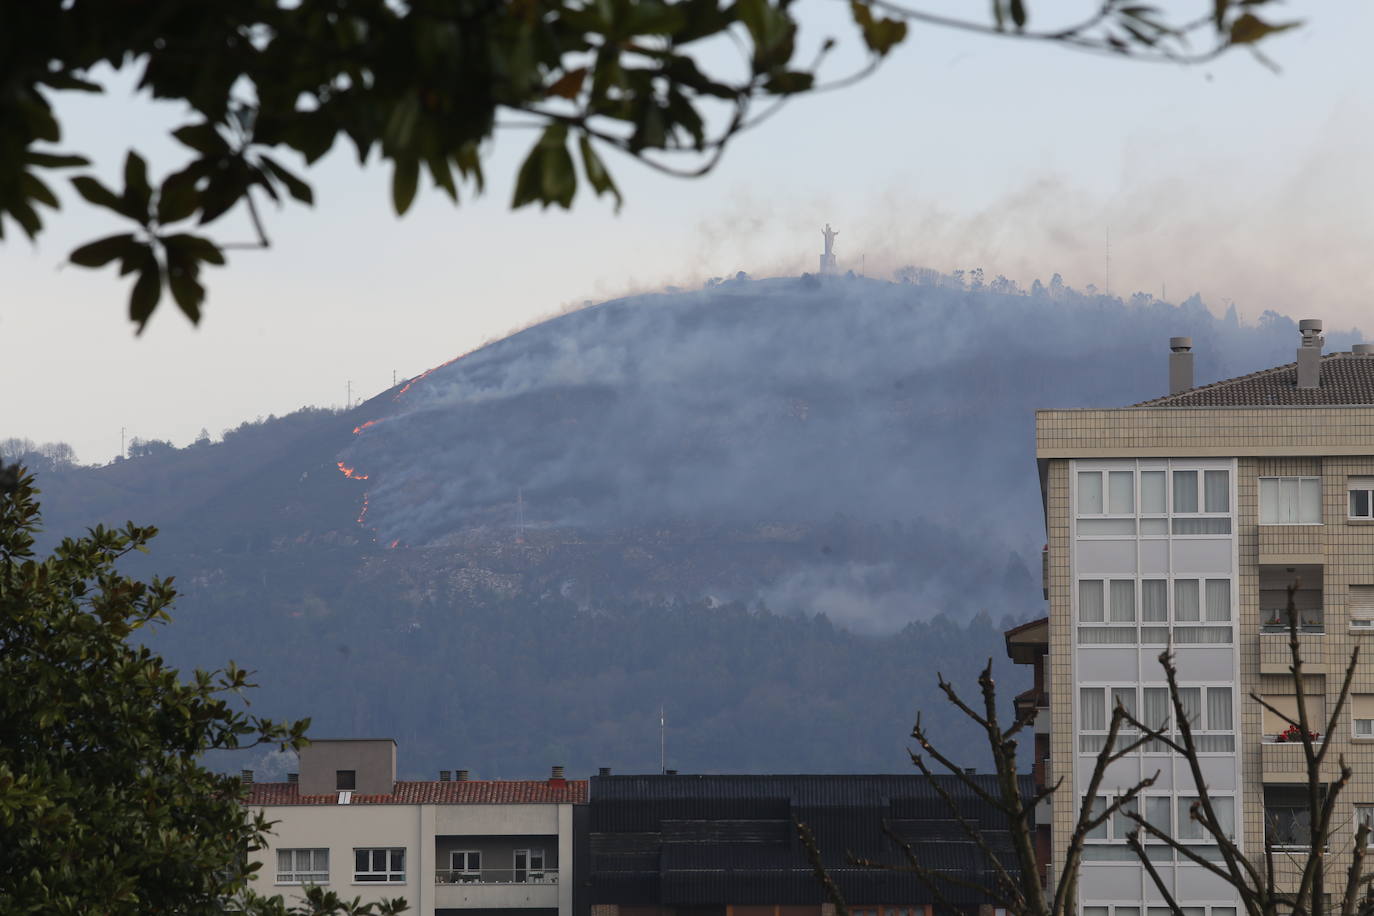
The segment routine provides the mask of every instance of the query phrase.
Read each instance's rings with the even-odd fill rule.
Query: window
[[[1350,477],[1348,483],[1349,509],[1349,519],[1374,519],[1374,477]]]
[[[1348,605],[1350,627],[1355,629],[1374,628],[1374,585],[1350,585]]]
[[[1311,825],[1306,786],[1265,786],[1264,791],[1266,841],[1277,848],[1308,848],[1311,843]]]
[[[1366,825],[1370,828],[1370,832],[1366,842],[1369,847],[1374,847],[1374,805],[1356,805],[1355,810],[1356,814],[1355,825],[1357,829],[1361,825]]]
[[[459,850],[450,852],[450,869],[453,874],[453,880],[465,882],[474,882],[480,880],[481,874],[481,852],[476,850]]]
[[[544,864],[544,849],[518,849],[513,851],[514,883],[541,883],[545,881]]]
[[[1178,826],[1175,838],[1180,841],[1206,841],[1213,842],[1216,838],[1203,825],[1201,820],[1194,819],[1191,814],[1192,806],[1200,800],[1197,796],[1184,795],[1176,797]],[[1209,796],[1218,827],[1224,836],[1230,839],[1234,839],[1234,798],[1229,796]],[[1199,808],[1199,817],[1205,816],[1203,810]]]
[[[1166,687],[1142,687],[1138,698],[1136,686],[1100,687],[1079,687],[1079,753],[1095,753],[1104,748],[1113,710],[1119,705],[1132,716],[1153,727],[1167,727],[1171,722],[1172,705]],[[1199,753],[1231,753],[1235,748],[1233,693],[1231,686],[1184,686],[1179,688],[1179,696]],[[1169,753],[1163,741],[1154,740],[1143,746],[1143,753]],[[1119,731],[1118,747],[1133,738],[1133,727],[1123,723]]]
[[[1142,812],[1142,819],[1157,830],[1180,841],[1215,841],[1199,822],[1191,818],[1191,806],[1200,799],[1195,795],[1141,795],[1123,804],[1101,825],[1090,832],[1086,838],[1091,840],[1124,842],[1139,827],[1131,815]],[[1229,795],[1211,795],[1209,800],[1225,837],[1234,838],[1235,798]],[[1105,810],[1109,803],[1107,797],[1094,798],[1091,808],[1094,817]],[[1152,838],[1148,831],[1141,829],[1141,840],[1158,844],[1164,841]],[[1176,810],[1177,820],[1172,819]]]
[[[1135,474],[1133,470],[1107,471],[1078,471],[1078,497],[1077,514],[1082,515],[1135,515]]]
[[[289,848],[277,850],[277,884],[314,884],[323,885],[329,883],[329,850],[325,848]]]
[[[1260,477],[1259,481],[1260,497],[1260,525],[1294,524],[1321,524],[1321,504],[1320,477]]]
[[[402,848],[355,848],[355,868],[354,881],[360,883],[405,883],[404,859],[406,851]]]
[[[1287,675],[1270,675],[1261,677],[1262,699],[1278,713],[1262,706],[1262,727],[1263,741],[1267,743],[1286,743],[1302,740],[1294,723],[1299,721],[1298,700],[1291,677]],[[1309,728],[1319,740],[1321,736],[1320,731],[1325,727],[1326,719],[1325,685],[1322,676],[1308,676],[1304,699]]]
[[[1078,582],[1079,619],[1082,624],[1106,624],[1106,627],[1086,626],[1079,629],[1079,642],[1085,644],[1132,644],[1136,642],[1137,590],[1135,579],[1085,579]]]
[[[1374,738],[1374,695],[1368,694],[1351,695],[1352,733],[1355,738]]]
[[[356,790],[356,770],[336,770],[336,790],[341,791],[351,791]]]

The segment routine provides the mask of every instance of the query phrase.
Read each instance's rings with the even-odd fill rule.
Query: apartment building
[[[299,772],[281,783],[256,783],[246,771],[244,804],[275,821],[269,848],[250,854],[260,865],[254,891],[293,899],[308,885],[324,886],[348,900],[358,896],[366,902],[401,897],[418,916],[569,916],[574,910],[574,883],[568,879],[573,862],[574,810],[586,801],[587,781],[565,779],[561,767],[554,767],[548,780],[471,780],[465,770],[441,771],[437,781],[397,781],[395,741],[385,740],[315,740],[300,752]]]
[[[1253,692],[1289,713],[1297,708],[1282,617],[1289,585],[1296,584],[1309,706],[1320,720],[1334,702],[1351,649],[1362,647],[1351,709],[1326,741],[1352,766],[1356,775],[1343,793],[1330,874],[1343,875],[1357,822],[1374,814],[1374,505],[1374,346],[1358,345],[1353,352],[1323,354],[1320,321],[1302,321],[1296,362],[1195,388],[1190,339],[1170,340],[1168,395],[1130,407],[1038,411],[1037,452],[1047,531],[1049,778],[1066,780],[1053,801],[1051,849],[1065,850],[1085,785],[1117,702],[1151,723],[1169,721],[1168,697],[1158,655],[1172,645],[1207,787],[1219,812],[1248,856],[1262,857],[1266,833],[1277,849],[1281,892],[1308,845],[1301,747],[1284,736],[1287,725],[1249,698]],[[1123,840],[1132,825],[1124,817],[1104,826],[1088,841],[1078,894],[1083,916],[1154,916],[1164,900]],[[1148,745],[1107,773],[1107,794],[1159,772],[1139,804],[1140,814],[1207,856],[1216,854],[1187,812],[1198,791],[1186,766],[1162,747]],[[1150,858],[1186,912],[1202,916],[1236,916],[1238,895],[1229,886],[1160,845]]]

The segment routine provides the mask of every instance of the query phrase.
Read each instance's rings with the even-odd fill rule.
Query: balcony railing
[[[526,884],[558,884],[559,872],[558,868],[530,869],[484,869],[473,871],[453,869],[442,869],[436,870],[435,884],[468,884],[501,885]]]

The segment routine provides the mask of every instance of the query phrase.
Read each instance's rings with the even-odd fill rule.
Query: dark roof
[[[1214,407],[1374,405],[1374,356],[1338,352],[1322,356],[1320,387],[1300,390],[1296,383],[1296,363],[1291,363],[1189,389],[1179,393],[1131,405],[1137,407]]]
[[[397,781],[391,793],[382,795],[353,793],[349,802],[353,805],[423,804],[581,804],[587,799],[587,782],[583,780],[552,781],[548,780],[467,780],[463,781]],[[321,795],[300,795],[297,783],[253,783],[243,798],[245,805],[339,805],[338,792]]]
[[[798,837],[797,823],[810,827],[827,868],[851,903],[909,905],[937,902],[910,871],[851,867],[849,855],[901,868],[907,856],[888,831],[910,847],[923,865],[961,879],[991,884],[991,866],[981,849],[969,839],[930,781],[919,775],[669,776],[597,776],[590,779],[588,824],[592,902],[627,905],[818,904],[826,900]],[[1004,864],[1015,867],[1004,819],[956,776],[941,776],[938,783]],[[954,903],[972,906],[989,901],[975,891],[952,884],[945,891]],[[971,776],[982,790],[997,794],[995,775]],[[1034,792],[1030,776],[1019,777],[1022,794]]]

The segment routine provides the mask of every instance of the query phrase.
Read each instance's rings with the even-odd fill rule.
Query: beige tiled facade
[[[1346,407],[1136,408],[1038,411],[1037,446],[1046,511],[1051,650],[1048,680],[1052,715],[1051,781],[1064,777],[1064,788],[1055,795],[1052,848],[1059,854],[1066,848],[1077,813],[1075,701],[1080,689],[1075,677],[1076,650],[1073,490],[1072,473],[1078,462],[1105,459],[1231,459],[1235,563],[1232,591],[1238,717],[1235,722],[1240,774],[1237,826],[1247,854],[1262,857],[1264,830],[1264,785],[1295,780],[1302,767],[1298,748],[1264,742],[1262,708],[1251,697],[1287,668],[1285,636],[1261,633],[1259,576],[1262,564],[1274,576],[1296,567],[1320,567],[1322,632],[1302,636],[1308,674],[1319,675],[1327,710],[1333,709],[1345,667],[1357,647],[1361,654],[1352,685],[1353,694],[1374,694],[1374,629],[1351,630],[1347,608],[1350,585],[1374,585],[1374,525],[1348,519],[1348,478],[1374,474],[1374,406]],[[1339,894],[1354,837],[1355,804],[1374,804],[1374,741],[1354,739],[1349,710],[1331,736],[1333,767],[1338,755],[1354,771],[1351,783],[1341,794],[1326,891]],[[1259,481],[1261,477],[1320,477],[1321,524],[1259,525]],[[1172,557],[1189,548],[1174,543]]]

